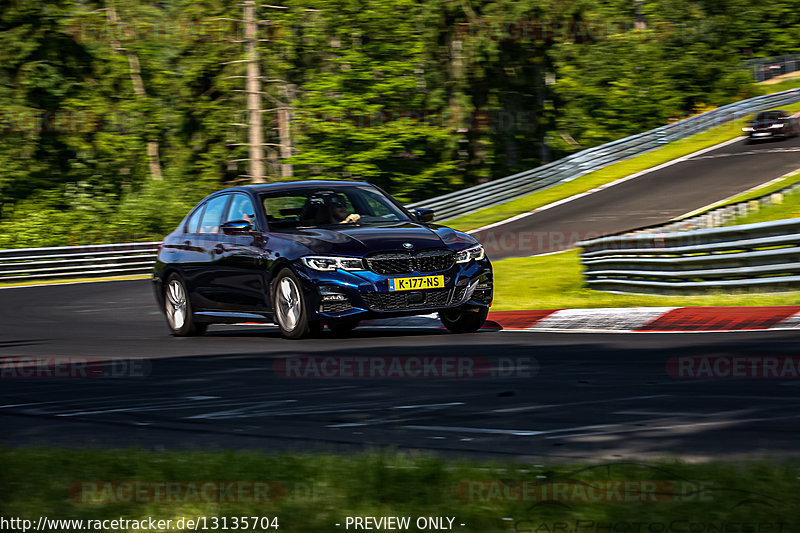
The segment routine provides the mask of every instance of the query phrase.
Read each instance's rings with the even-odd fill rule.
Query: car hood
[[[426,225],[411,222],[382,226],[348,226],[341,229],[321,228],[300,229],[285,233],[283,237],[302,245],[314,254],[329,255],[362,256],[372,252],[387,251],[416,251],[424,249],[441,247],[460,248],[477,242],[467,234],[445,227],[432,224]],[[411,244],[411,248],[402,245],[406,243]]]

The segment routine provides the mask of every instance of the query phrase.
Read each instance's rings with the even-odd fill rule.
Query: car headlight
[[[476,260],[477,261],[481,260],[485,257],[485,253],[484,249],[481,245],[477,245],[457,252],[456,257],[456,263],[466,263],[472,260]]]
[[[302,258],[303,263],[311,269],[319,271],[334,271],[338,269],[353,271],[364,270],[363,260],[358,258],[339,257],[327,256],[308,256]]]
[[[743,126],[742,131],[746,132],[750,132],[754,131],[754,128],[752,127],[744,127]]]
[[[773,124],[768,127],[772,129],[777,129],[785,127],[784,126],[784,124]]]

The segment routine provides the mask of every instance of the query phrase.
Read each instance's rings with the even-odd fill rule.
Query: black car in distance
[[[366,182],[328,181],[302,181],[285,183],[236,187],[219,191],[202,200],[162,242],[153,273],[155,295],[174,336],[203,334],[210,323],[275,322],[285,337],[297,339],[319,332],[326,324],[334,333],[345,334],[367,319],[437,313],[446,328],[457,333],[477,331],[484,323],[493,297],[493,272],[482,246],[467,234],[432,223],[433,211],[424,209],[408,210],[381,189]]]
[[[754,120],[748,122],[748,126],[742,128],[743,132],[748,135],[748,142],[763,139],[769,139],[777,137],[785,138],[800,135],[800,114],[793,115],[784,110],[772,110],[758,113]]]

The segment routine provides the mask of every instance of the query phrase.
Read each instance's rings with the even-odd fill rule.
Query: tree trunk
[[[124,53],[127,57],[129,65],[129,71],[135,94],[139,98],[146,98],[146,93],[145,88],[141,76],[140,67],[138,56],[130,50],[121,47],[120,42],[116,40],[111,40],[112,50],[116,53]],[[159,153],[159,142],[155,139],[147,139],[147,151],[150,174],[153,179],[161,180],[162,176]],[[114,27],[118,23],[115,8],[109,3],[107,10],[107,19],[112,28],[114,34]]]
[[[291,125],[291,108],[289,107],[295,96],[295,87],[291,84],[282,85],[282,91],[285,104],[278,109],[278,125],[280,144],[280,156],[282,160],[292,156]],[[281,174],[283,178],[293,177],[293,167],[291,163],[281,163]]]
[[[247,43],[247,81],[246,85],[249,121],[249,151],[251,184],[265,183],[263,164],[263,121],[261,105],[260,76],[257,51],[257,44],[255,14],[255,1],[247,0],[244,4],[245,36]]]

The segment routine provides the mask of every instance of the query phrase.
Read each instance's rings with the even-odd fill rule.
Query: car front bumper
[[[493,294],[493,275],[490,262],[485,259],[464,264],[457,264],[447,271],[437,272],[413,273],[405,275],[383,275],[368,271],[349,271],[319,272],[297,264],[296,271],[303,282],[306,299],[310,310],[314,311],[318,319],[402,316],[431,313],[438,310],[466,305],[487,307],[491,305]],[[429,275],[444,275],[444,288],[404,291],[389,291],[389,279]]]
[[[774,137],[785,137],[788,133],[783,129],[775,129],[773,130],[766,130],[754,131],[749,134],[750,139],[762,139]]]

